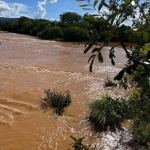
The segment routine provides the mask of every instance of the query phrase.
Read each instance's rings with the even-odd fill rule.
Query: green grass
[[[128,110],[127,108],[126,101],[122,99],[121,101],[118,99],[115,100],[113,99],[108,95],[105,95],[100,98],[102,99],[97,100],[89,105],[89,115],[88,117],[90,122],[96,127],[104,128],[109,126],[111,127],[120,126],[120,124],[124,119],[128,118]]]
[[[103,86],[105,87],[103,88],[112,87],[116,87],[117,85],[117,84],[107,77],[107,81],[106,79]]]
[[[61,115],[64,111],[64,108],[70,105],[72,100],[71,101],[71,96],[69,91],[63,92],[63,93],[56,90],[51,91],[50,89],[46,90],[44,92],[46,95],[46,97],[42,99],[42,107],[44,108],[51,107],[53,108],[53,112],[57,114],[57,115]]]

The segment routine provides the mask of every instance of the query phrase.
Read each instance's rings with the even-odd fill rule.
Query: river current
[[[84,137],[84,143],[89,144],[96,144],[98,148],[102,147],[107,150],[114,146],[119,138],[119,133],[116,131],[115,133],[105,132],[95,132],[87,121],[88,111],[88,105],[97,98],[98,98],[105,93],[110,93],[110,95],[117,94],[117,91],[113,90],[106,91],[103,87],[104,81],[107,77],[113,78],[125,63],[124,52],[119,48],[115,49],[116,55],[116,66],[112,66],[108,57],[109,47],[102,50],[104,58],[104,63],[100,64],[96,60],[94,64],[94,69],[92,73],[89,72],[89,64],[87,63],[90,53],[84,54],[83,53],[85,46],[74,43],[67,43],[44,40],[41,40],[30,36],[12,33],[1,32],[0,35],[0,111],[0,150],[65,150],[72,149],[70,144],[73,142],[69,135],[76,137]],[[52,113],[52,109],[50,108],[46,110],[41,109],[41,100],[44,96],[44,89],[56,89],[63,92],[67,90],[71,91],[72,103],[65,111],[63,116],[59,117]]]

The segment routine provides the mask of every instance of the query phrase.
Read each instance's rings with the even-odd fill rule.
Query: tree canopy
[[[64,12],[64,13],[60,15],[60,20],[63,22],[65,22],[69,24],[74,24],[72,23],[79,22],[82,18],[83,17],[75,12]]]

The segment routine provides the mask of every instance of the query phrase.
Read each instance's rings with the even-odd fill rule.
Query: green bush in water
[[[42,99],[42,108],[43,106],[45,107],[49,107],[49,106],[54,108],[53,112],[57,114],[57,115],[61,115],[63,112],[65,107],[69,106],[71,103],[71,98],[70,93],[71,92],[67,91],[63,93],[56,90],[51,91],[50,89],[46,90],[44,92],[46,95],[46,97]]]
[[[117,84],[107,77],[107,81],[106,79],[103,86],[105,87],[103,88],[112,87],[116,87],[117,85]]]
[[[74,149],[75,150],[96,150],[96,145],[93,149],[91,146],[92,145],[85,145],[83,142],[84,137],[78,138],[76,138],[72,136],[70,136],[74,141],[75,142],[71,144]],[[69,150],[70,150],[70,149],[69,148]]]
[[[97,100],[89,105],[89,117],[88,117],[90,122],[96,127],[104,128],[109,126],[110,127],[120,126],[120,124],[123,120],[128,118],[129,116],[128,111],[128,107],[125,100],[123,99],[115,99],[117,100],[112,99],[109,95],[105,95],[100,98],[102,99]]]

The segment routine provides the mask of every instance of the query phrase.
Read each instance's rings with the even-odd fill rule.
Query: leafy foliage
[[[125,68],[121,70],[119,74],[114,78],[117,80],[121,80],[124,75],[125,72],[129,74],[131,74],[136,70],[136,66],[142,66],[146,68],[145,70],[145,74],[150,74],[147,64],[143,63],[143,58],[140,57],[140,48],[145,44],[150,41],[149,36],[150,30],[149,25],[150,27],[150,21],[148,16],[150,15],[150,2],[146,1],[147,0],[141,1],[139,0],[135,2],[135,5],[132,4],[130,0],[110,0],[108,1],[104,0],[100,1],[94,0],[94,4],[93,1],[87,0],[75,0],[78,2],[86,2],[86,4],[82,5],[80,5],[81,8],[87,10],[91,9],[96,11],[98,13],[93,15],[88,15],[85,20],[89,20],[94,23],[95,23],[99,22],[101,25],[100,30],[93,31],[93,35],[90,41],[86,44],[87,48],[85,49],[84,53],[87,53],[95,44],[97,40],[101,39],[104,43],[103,47],[104,47],[109,44],[109,41],[113,41],[114,39],[119,42],[125,52],[127,57],[129,60],[128,67]],[[111,47],[110,50],[109,58],[111,59],[111,63],[115,66],[115,55],[114,53],[115,47]],[[124,43],[124,41],[128,41],[131,42],[131,46],[130,50],[133,52],[131,54]],[[97,53],[99,62],[101,63],[103,62],[103,58],[100,52],[99,51],[95,51],[95,53]],[[130,18],[130,20],[132,20],[131,24],[132,28],[128,26],[125,25],[125,21],[126,21]],[[92,68],[94,60],[92,59],[91,58],[89,70],[92,71]],[[104,9],[110,10],[108,11],[104,11]],[[137,17],[136,15],[138,12],[139,16]],[[132,45],[136,45],[133,48]],[[97,17],[92,17],[95,16]]]
[[[116,87],[117,85],[117,84],[107,77],[107,79],[104,83],[104,88],[111,87]]]
[[[38,33],[38,37],[44,39],[59,39],[57,38],[62,39],[63,35],[63,32],[61,27],[57,26],[53,27],[47,26],[45,29],[41,30],[42,31]]]
[[[54,108],[54,111],[52,111],[58,115],[61,115],[63,112],[65,107],[69,106],[71,103],[71,98],[70,93],[71,92],[67,91],[63,93],[55,90],[53,91],[52,92],[49,88],[48,90],[45,90],[44,92],[46,95],[46,97],[42,99],[42,108],[49,107],[49,106]]]
[[[75,149],[73,150],[95,150],[96,148],[97,147],[92,148],[91,145],[87,145],[83,144],[83,141],[84,137],[78,138],[76,138],[72,136],[70,136],[74,141],[74,143],[70,144],[74,146],[71,146]]]
[[[145,143],[150,141],[149,127],[150,123],[150,78],[150,49],[149,45],[150,41],[150,1],[144,0],[138,0],[134,1],[128,0],[108,0],[110,1],[102,0],[100,1],[94,0],[94,2],[89,0],[75,0],[78,2],[84,2],[87,4],[80,5],[81,8],[86,9],[92,9],[96,11],[98,15],[90,15],[86,16],[86,20],[94,23],[98,22],[102,25],[99,30],[93,31],[93,34],[90,39],[86,46],[84,53],[88,53],[91,49],[92,54],[88,62],[90,62],[89,69],[91,73],[94,61],[97,55],[100,63],[104,62],[103,61],[103,57],[98,49],[104,48],[107,44],[108,47],[109,42],[116,40],[120,45],[124,51],[128,60],[124,68],[116,75],[115,80],[120,80],[121,86],[125,89],[132,88],[132,87],[136,88],[135,92],[131,96],[125,103],[127,115],[124,116],[127,118],[134,118],[133,124],[131,130],[133,134],[133,138],[139,142]],[[117,103],[111,104],[111,108],[108,108],[109,104],[109,100],[106,105],[102,105],[102,101],[97,101],[91,105],[91,109],[95,110],[92,115],[93,115],[91,120],[97,125],[102,124],[107,125],[106,120],[107,117],[102,116],[104,108],[106,113],[108,109],[110,115],[111,114],[110,110],[114,110],[112,107]],[[111,61],[112,65],[115,65],[115,47],[111,47],[109,53],[109,57]],[[100,38],[104,45],[97,46],[96,43]],[[125,25],[127,20],[131,20],[130,23],[130,27]],[[130,44],[129,49],[125,43],[127,40]],[[119,120],[115,115],[116,119],[117,125],[119,122]],[[109,11],[103,11],[107,9]],[[108,120],[112,120],[113,117]],[[115,109],[115,114],[117,114],[116,111]]]
[[[60,15],[60,20],[64,23],[72,24],[76,22],[79,22],[82,18],[83,17],[75,12],[64,12],[64,13]]]
[[[132,126],[132,130],[133,138],[137,140],[138,142],[142,144],[147,144],[145,143],[150,142],[150,122],[147,122],[139,119],[135,119]]]
[[[112,127],[116,126],[120,126],[120,123],[125,119],[129,118],[128,107],[126,104],[126,101],[122,99],[121,100],[117,99],[113,99],[109,96],[107,95],[105,95],[100,98],[102,99],[97,100],[89,105],[89,121],[92,122],[93,125],[97,127],[104,128],[108,126]]]
[[[80,28],[75,26],[70,26],[72,27],[69,27],[65,29],[64,28],[64,33],[63,37],[65,41],[77,41],[77,38],[79,42],[86,41],[89,39],[89,31],[85,29]]]

